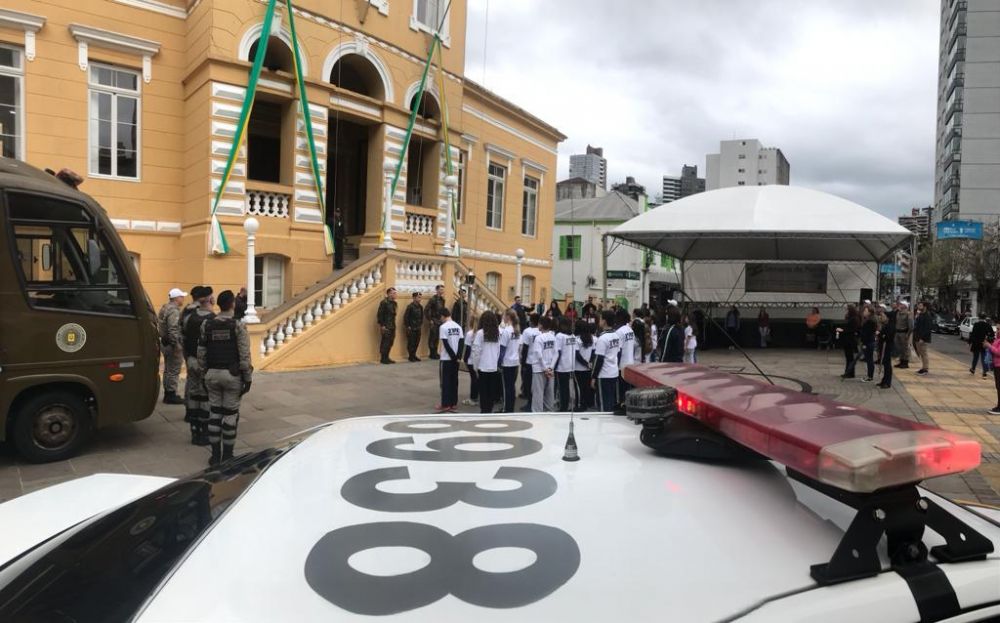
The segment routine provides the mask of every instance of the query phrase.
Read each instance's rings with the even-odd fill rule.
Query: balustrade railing
[[[444,270],[444,261],[432,261],[424,259],[411,259],[399,258],[396,265],[395,285],[400,291],[432,293],[437,285],[442,285]]]
[[[248,215],[282,218],[288,218],[289,208],[291,204],[291,195],[279,192],[248,188],[245,197],[245,210]]]
[[[404,232],[417,235],[426,235],[431,236],[435,235],[434,226],[435,228],[435,218],[431,216],[407,212],[405,221]]]

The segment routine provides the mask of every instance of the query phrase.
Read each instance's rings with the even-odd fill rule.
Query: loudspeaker
[[[869,288],[861,288],[860,293],[859,304],[864,304],[865,299],[870,301],[873,300],[873,289]]]

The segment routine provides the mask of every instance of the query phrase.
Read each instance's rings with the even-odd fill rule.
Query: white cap
[[[900,301],[899,304],[901,306],[904,308],[909,308],[909,303],[906,301]]]
[[[189,293],[185,292],[178,288],[174,288],[169,291],[168,296],[169,299],[173,299],[179,297],[186,297]]]
[[[879,303],[879,307],[883,310],[888,310],[888,306],[884,303]]]
[[[864,302],[864,304],[869,305],[872,303],[871,300],[865,299]]]
[[[679,306],[678,303],[675,299],[670,299],[667,301],[668,305],[675,306],[675,307]]]

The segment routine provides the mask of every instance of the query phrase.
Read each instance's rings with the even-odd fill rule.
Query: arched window
[[[263,66],[270,71],[285,71],[289,73],[294,73],[293,53],[289,46],[279,38],[275,36],[271,36],[268,40]],[[248,54],[247,61],[251,63],[255,61],[260,42],[259,37],[250,47]]]
[[[340,88],[376,99],[385,100],[385,89],[380,74],[372,62],[359,54],[349,53],[337,60],[332,69],[329,76],[330,83]]]
[[[417,112],[418,117],[430,120],[440,121],[441,117],[441,111],[439,103],[433,94],[427,89],[421,97],[420,106]],[[416,104],[416,93],[409,102],[408,108],[411,112]]]

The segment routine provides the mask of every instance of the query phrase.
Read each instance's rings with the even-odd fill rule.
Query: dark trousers
[[[863,342],[860,348],[854,357],[854,362],[851,366],[852,374],[853,374],[854,365],[863,357],[866,364],[866,378],[870,379],[873,378],[875,366],[875,341],[871,342]]]
[[[439,366],[439,371],[441,390],[441,406],[446,407],[453,407],[457,405],[458,401],[458,375],[459,369],[458,362],[453,360],[441,360]]]
[[[997,409],[1000,409],[1000,368],[994,367],[993,370],[996,392],[997,392]]]
[[[632,384],[627,383],[622,376],[618,376],[618,392],[617,405],[622,406],[624,405],[627,391],[633,388]]]
[[[384,328],[381,336],[380,347],[380,355],[382,360],[388,359],[390,351],[393,345],[396,331],[395,327]]]
[[[526,400],[527,404],[530,405],[532,398],[532,377],[533,373],[532,366],[528,364],[521,364],[521,393]]]
[[[485,414],[492,413],[495,400],[501,385],[501,372],[484,372],[480,371],[478,374],[479,392],[479,398],[481,413]]]
[[[978,346],[974,346],[972,352],[972,361],[970,369],[974,374],[978,362],[982,361],[982,372],[985,377],[989,369],[986,362],[986,349]]]
[[[598,407],[600,411],[609,412],[614,411],[617,403],[617,393],[618,377],[613,378],[599,378],[597,384],[597,393]]]
[[[416,358],[416,353],[420,340],[421,328],[407,328],[407,349],[409,358]]]
[[[470,400],[475,401],[479,400],[480,395],[479,376],[477,372],[471,365],[467,364],[470,378]]]
[[[857,349],[855,343],[846,343],[843,347],[846,362],[845,367],[844,376],[852,379],[855,375],[855,368]]]
[[[577,390],[577,410],[584,411],[591,409],[594,405],[594,391],[590,384],[591,375],[590,371],[574,371]]]
[[[883,376],[880,384],[890,388],[892,382],[893,366],[893,345],[890,343],[882,345],[881,361],[883,369]]]
[[[438,357],[438,353],[440,334],[440,323],[431,321],[429,326],[428,345],[428,356],[434,358]]]
[[[519,366],[506,366],[501,368],[502,372],[503,413],[511,413],[515,412],[516,386]]]
[[[558,402],[557,407],[558,411],[562,412],[566,412],[570,411],[571,387],[575,382],[574,376],[572,372],[556,372],[556,389]],[[578,403],[579,390],[576,390],[577,398]]]

